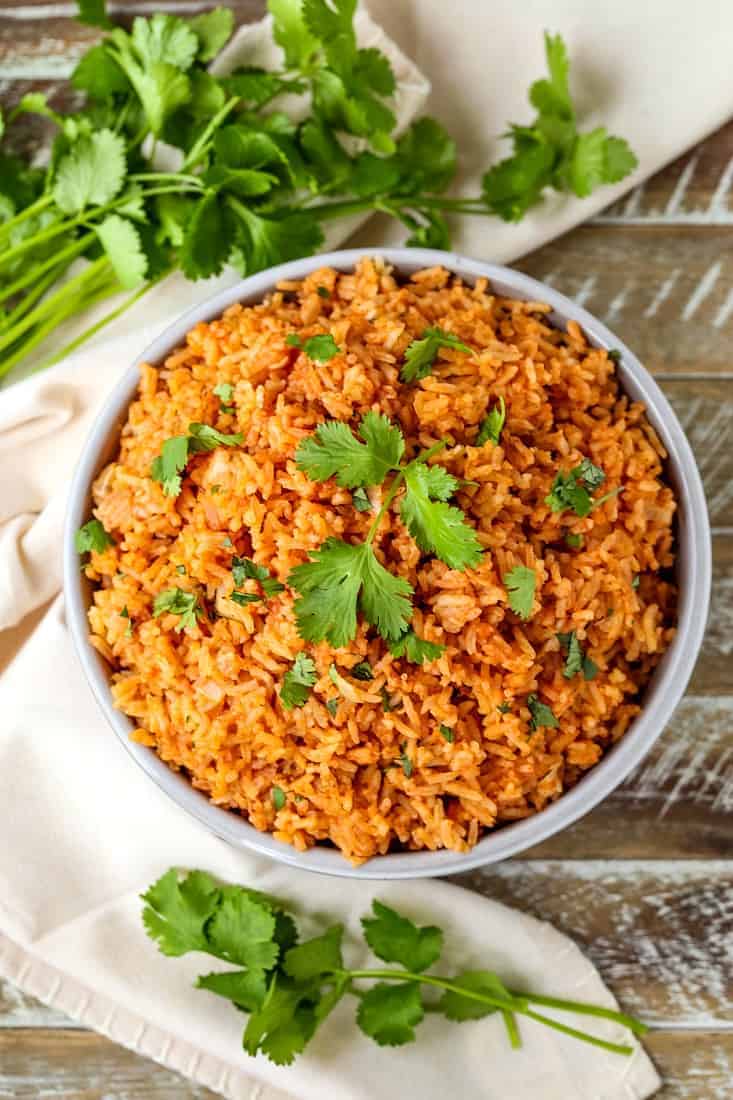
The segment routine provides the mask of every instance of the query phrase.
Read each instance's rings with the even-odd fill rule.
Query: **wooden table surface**
[[[589,223],[523,259],[517,266],[569,295],[605,321],[646,363],[673,404],[692,443],[705,483],[714,537],[714,585],[711,615],[704,647],[685,700],[650,756],[618,791],[581,822],[518,859],[460,877],[462,884],[553,922],[587,951],[626,1010],[641,1016],[654,1026],[646,1044],[665,1081],[659,1100],[729,1100],[733,1095],[733,202],[733,121]],[[204,1100],[210,1093],[76,1025],[7,985],[0,984],[0,1100]],[[74,102],[64,82],[75,59],[98,35],[72,20],[72,4],[0,5],[0,104],[10,107],[28,90],[44,90],[61,110]],[[233,5],[242,21],[262,13],[260,0],[241,0]],[[43,139],[38,122],[29,120],[24,137],[30,145]],[[125,3],[122,10],[153,11],[157,5]],[[193,2],[163,5],[167,9],[198,10]]]

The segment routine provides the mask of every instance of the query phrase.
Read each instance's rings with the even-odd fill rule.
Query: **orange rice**
[[[547,324],[548,305],[497,298],[483,279],[471,288],[441,268],[423,270],[402,284],[380,260],[362,262],[354,275],[323,268],[299,283],[284,284],[260,306],[233,306],[214,322],[196,326],[161,367],[146,366],[122,433],[118,457],[94,483],[94,511],[116,543],[92,557],[86,573],[96,584],[90,616],[92,642],[111,664],[114,703],[136,723],[136,737],[220,806],[241,812],[252,825],[300,848],[329,841],[356,863],[397,848],[466,851],[489,828],[533,814],[570,788],[624,733],[640,708],[639,697],[673,634],[676,591],[667,574],[673,563],[673,495],[663,476],[664,450],[640,406],[622,395],[611,358],[588,345],[577,323],[560,332]],[[402,524],[395,501],[374,542],[380,560],[415,587],[414,629],[446,649],[440,658],[420,666],[393,657],[375,630],[361,622],[354,642],[340,649],[303,643],[295,624],[292,589],[244,608],[231,603],[231,555],[250,556],[285,583],[289,573],[329,536],[361,541],[374,515],[355,511],[349,490],[310,481],[293,460],[297,444],[327,418],[356,424],[370,408],[385,413],[402,427],[409,455],[444,438],[450,446],[434,460],[465,481],[455,498],[486,550],[479,567],[458,573],[419,549]],[[244,445],[193,456],[179,497],[167,498],[149,473],[167,437],[185,433],[192,420],[244,435]],[[601,493],[622,485],[624,490],[583,519],[569,511],[553,514],[544,502],[556,473],[576,466],[586,456],[606,471]],[[399,382],[405,349],[427,326],[449,329],[478,353],[442,350],[431,375],[413,386]],[[283,676],[303,648],[315,661],[319,678],[304,707],[286,712],[277,697]],[[153,597],[171,586],[196,592],[209,615],[179,634],[176,614],[152,618]],[[537,584],[532,618],[524,623],[510,610],[502,576],[519,563],[536,570]],[[573,631],[599,670],[595,680],[566,679],[558,633]],[[341,351],[320,365],[285,342],[293,331],[303,337],[330,331]],[[499,445],[472,446],[478,425],[503,395],[508,417]],[[560,726],[531,731],[527,698],[533,692],[553,710]],[[213,388],[231,382],[235,413],[223,413]],[[366,659],[375,673],[368,683],[349,677],[349,668]],[[582,549],[570,549],[566,534],[583,534]],[[342,697],[334,717],[325,704],[338,693]],[[342,678],[337,690],[328,672],[334,662]],[[283,808],[275,808],[273,786],[285,793]],[[452,743],[440,733],[441,724],[454,731]],[[368,490],[376,507],[384,490]]]

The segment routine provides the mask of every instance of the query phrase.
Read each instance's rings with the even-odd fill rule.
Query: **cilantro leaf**
[[[231,37],[234,26],[234,14],[231,9],[219,7],[206,12],[201,13],[188,20],[188,26],[198,39],[197,59],[205,64],[212,60],[226,44]]]
[[[212,191],[197,203],[184,229],[180,258],[181,267],[186,277],[192,280],[209,277],[221,272],[230,255],[236,227],[235,219],[229,207]]]
[[[318,1001],[318,982],[297,983],[278,972],[272,979],[262,1007],[250,1016],[243,1037],[244,1050],[252,1056],[261,1050],[272,1061],[279,1065],[290,1065],[296,1054],[301,1053],[314,1034],[318,1022],[312,1006]]]
[[[178,63],[163,60],[141,59],[138,48],[142,47],[151,58],[153,54],[162,52],[185,62],[192,47],[195,55],[198,44],[197,37],[179,20],[174,21],[183,25],[183,33],[164,33],[163,25],[159,23],[157,32],[138,31],[138,42],[119,28],[113,30],[107,42],[107,50],[131,83],[139,99],[153,135],[159,136],[169,116],[190,99],[191,83]],[[148,22],[137,17],[134,25]],[[169,15],[160,17],[164,19],[173,19]]]
[[[273,38],[284,52],[286,68],[291,69],[299,69],[305,65],[318,48],[318,40],[310,31],[305,23],[301,0],[268,0],[267,8],[273,19]]]
[[[536,571],[520,564],[504,574],[502,579],[506,588],[510,607],[521,619],[526,620],[531,617],[536,585]]]
[[[401,1045],[414,1040],[415,1035],[414,1027],[422,1021],[424,1014],[419,988],[414,982],[391,984],[381,982],[376,984],[361,997],[357,1014],[357,1022],[360,1029],[380,1045],[394,1046]]]
[[[419,381],[431,373],[437,355],[440,350],[446,348],[472,354],[472,350],[455,336],[439,328],[426,328],[420,339],[413,340],[405,351],[405,360],[401,373],[402,382],[409,383]]]
[[[112,23],[107,14],[106,7],[106,0],[77,0],[77,5],[78,9],[77,20],[82,23],[92,26],[99,27],[106,29],[112,27]]]
[[[559,34],[554,36],[547,32],[544,37],[546,58],[550,78],[537,80],[530,88],[530,101],[542,115],[555,115],[570,120],[575,116],[569,90],[569,61],[565,44]]]
[[[238,1007],[248,1012],[256,1012],[262,1007],[267,991],[267,972],[259,968],[249,970],[212,973],[200,976],[196,982],[196,987],[207,990],[231,1001]]]
[[[435,502],[430,499],[437,489],[440,494],[446,490],[447,480],[439,481],[425,464],[413,461],[405,470],[406,493],[400,504],[400,514],[421,550],[433,552],[451,568],[461,570],[477,565],[481,558],[483,550],[474,529],[466,523],[464,513],[459,509],[448,505],[442,500]]]
[[[536,694],[532,693],[527,700],[527,705],[530,711],[530,720],[529,727],[531,732],[535,732],[539,728],[543,727],[550,728],[555,728],[559,726],[558,720],[549,706],[541,702]]]
[[[500,396],[498,402],[481,423],[479,427],[479,431],[475,441],[475,446],[479,447],[483,446],[490,441],[495,445],[499,444],[501,433],[505,423],[506,417],[506,408],[503,396]]]
[[[96,519],[92,519],[77,530],[75,537],[75,548],[79,554],[93,551],[101,553],[110,546],[114,544],[114,539],[105,529],[102,523]]]
[[[284,708],[288,710],[303,706],[309,697],[311,689],[317,680],[316,667],[313,660],[302,650],[297,655],[291,668],[285,674],[279,695]]]
[[[326,43],[342,37],[347,40],[353,39],[353,19],[356,9],[356,0],[332,0],[332,7],[324,0],[302,0],[302,9],[304,22],[311,34],[322,42]]]
[[[230,962],[253,969],[267,970],[272,967],[278,958],[279,948],[274,941],[275,917],[270,908],[244,890],[229,890],[225,891],[219,904],[208,921],[206,929],[207,950],[218,957]]]
[[[229,383],[221,383],[213,388],[214,395],[219,397],[224,405],[230,404],[233,397],[234,387]]]
[[[232,572],[234,583],[238,587],[244,584],[247,579],[252,579],[259,582],[266,597],[270,597],[284,590],[285,586],[272,576],[266,567],[258,565],[250,559],[233,556],[232,561]]]
[[[445,646],[430,642],[418,636],[413,630],[409,629],[397,639],[389,643],[390,652],[396,657],[404,657],[413,663],[419,664],[437,659],[445,651]]]
[[[468,971],[450,979],[451,985],[458,986],[471,992],[482,994],[506,1002],[506,1010],[510,1010],[513,1005],[512,997],[496,974],[489,971]],[[499,1011],[498,1008],[461,995],[448,989],[438,1002],[437,1008],[451,1020],[460,1021],[480,1019]]]
[[[271,798],[273,806],[276,812],[279,812],[286,804],[287,799],[283,789],[276,785],[271,788]]]
[[[341,349],[336,344],[332,335],[329,333],[315,335],[307,339],[303,344],[303,351],[310,358],[317,362],[322,363],[328,362],[334,357],[339,354]]]
[[[369,498],[364,488],[363,487],[359,487],[352,492],[352,501],[355,509],[360,512],[372,511],[372,506]]]
[[[188,436],[177,436],[167,439],[162,446],[161,455],[155,458],[151,466],[151,475],[152,479],[162,484],[164,494],[168,496],[176,496],[180,493],[182,485],[180,474],[184,469],[188,459],[189,443]]]
[[[374,673],[372,667],[368,661],[361,661],[351,667],[349,674],[355,679],[362,681],[370,681],[374,679]]]
[[[439,728],[440,733],[443,738],[449,743],[454,743],[455,737],[454,731],[449,725],[441,724]]]
[[[407,194],[426,192],[439,193],[445,190],[455,175],[457,159],[456,145],[441,125],[429,116],[415,120],[398,142],[395,160],[400,169],[401,182],[399,190]]]
[[[443,932],[436,926],[420,926],[375,899],[372,904],[373,917],[364,917],[361,922],[366,941],[376,956],[385,961],[399,963],[409,971],[420,972],[429,968],[440,956],[443,944]]]
[[[355,636],[357,607],[386,640],[397,640],[407,628],[412,611],[410,599],[413,589],[403,578],[393,575],[378,562],[370,545],[366,543],[353,546],[331,537],[312,553],[310,561],[293,569],[288,578],[289,584],[301,594],[294,606],[299,631],[304,640],[316,642],[326,639],[335,647],[343,646]]]
[[[179,623],[174,627],[177,634],[187,628],[196,626],[198,617],[203,617],[204,613],[198,602],[196,594],[177,587],[173,587],[162,591],[155,596],[153,606],[154,619],[165,613],[179,614]]]
[[[605,475],[602,469],[594,464],[588,459],[584,458],[580,464],[567,473],[560,471],[555,478],[545,502],[554,513],[572,509],[579,517],[585,517],[592,511],[594,504],[589,491],[597,488],[605,481]]]
[[[397,467],[404,452],[404,438],[399,428],[395,427],[386,416],[370,411],[363,418],[358,429],[364,443],[357,440],[347,425],[339,421],[330,421],[318,426],[314,434],[301,442],[295,455],[298,468],[304,470],[310,479],[321,481],[334,476],[339,486],[347,488],[364,487],[381,484],[388,472]]]
[[[291,213],[275,218],[265,218],[236,200],[232,200],[239,222],[240,232],[238,238],[245,259],[244,272],[249,274],[280,263],[316,252],[323,242],[323,233],[316,218],[306,211]]]
[[[566,679],[571,679],[577,674],[582,672],[585,680],[593,680],[597,674],[599,668],[591,659],[586,656],[574,631],[567,633],[558,633],[557,637],[562,648],[567,653],[563,674]]]
[[[71,84],[77,90],[87,92],[92,98],[100,100],[108,99],[118,94],[125,94],[131,90],[129,82],[125,75],[103,43],[88,50],[82,57],[71,75]]]
[[[145,903],[143,920],[147,933],[157,944],[162,953],[169,956],[179,956],[190,951],[208,951],[208,942],[205,932],[205,926],[213,914],[220,900],[219,889],[210,875],[200,871],[192,871],[180,880],[177,869],[171,869],[155,882],[141,898]]]
[[[302,82],[286,78],[261,68],[249,66],[237,68],[220,82],[228,94],[236,96],[255,107],[262,107],[275,97],[284,93],[296,94],[304,92],[307,86]]]
[[[190,453],[203,452],[210,452],[220,445],[232,447],[243,444],[244,437],[242,433],[225,434],[210,426],[202,423],[193,422],[189,426],[188,444]]]
[[[132,35],[132,42],[138,57],[144,66],[151,67],[157,63],[164,63],[185,71],[192,65],[199,48],[199,42],[196,34],[190,25],[177,16],[157,12],[147,19],[138,16],[133,20]]]
[[[342,968],[343,964],[341,945],[344,929],[342,924],[336,924],[321,935],[291,948],[285,955],[283,961],[283,970],[292,978],[298,981],[305,981]]]
[[[89,205],[105,205],[118,194],[124,182],[126,166],[125,147],[123,139],[109,129],[102,129],[86,137],[81,137],[59,162],[53,186],[53,197],[59,208],[66,214],[77,214]]]
[[[114,269],[116,276],[124,289],[133,289],[144,280],[148,267],[148,260],[141,243],[140,235],[130,221],[116,214],[110,214],[94,229]]]
[[[614,136],[608,136],[605,143],[604,183],[618,182],[623,179],[638,167],[638,159],[627,143],[625,139]]]

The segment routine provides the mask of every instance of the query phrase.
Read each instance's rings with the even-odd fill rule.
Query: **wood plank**
[[[634,225],[618,226],[587,223],[517,262],[516,267],[546,282],[583,305],[612,329],[655,374],[733,373],[733,227],[713,226]]]
[[[614,860],[591,861],[511,861],[455,877],[457,883],[547,921],[572,938],[589,955],[626,1010],[650,1022],[715,1028],[715,1021],[733,1021],[733,982],[731,978],[730,946],[733,936],[733,861],[700,860],[678,863]]]
[[[714,1032],[682,1032],[661,1030],[652,1033],[645,1038],[645,1046],[655,1063],[664,1083],[663,1088],[655,1095],[655,1100],[730,1100],[733,1077],[733,1035],[730,1031]]]
[[[72,1030],[19,1029],[0,1031],[0,1096],[9,1100],[38,1100],[43,1097],[59,1100],[143,1100],[215,1100],[216,1093],[187,1081],[177,1074],[131,1052],[92,1032]]]
[[[146,1100],[214,1100],[216,1094],[117,1046],[101,1036],[76,1031],[56,1032],[6,1032],[0,1039],[0,1095],[15,1100],[36,1100],[40,1097],[51,1097],[55,1100]],[[665,1083],[655,1100],[729,1100],[733,1057],[733,1034],[729,1031],[692,1031],[658,1030],[650,1033],[644,1041]]]
[[[103,32],[97,28],[84,25],[74,18],[75,5],[53,5],[51,10],[40,8],[36,19],[32,7],[0,7],[0,77],[20,79],[67,77],[84,52],[100,38]],[[109,6],[115,22],[129,27],[135,14],[148,15],[160,8],[160,3],[127,3]],[[234,11],[237,24],[249,22],[262,17],[266,8],[265,0],[232,0],[226,4]],[[191,0],[178,4],[165,4],[165,11],[179,10],[181,14],[192,15],[213,6],[206,0]]]
[[[7,1028],[40,1027],[50,1027],[68,1026],[68,1019],[63,1013],[47,1007],[33,997],[26,994],[9,982],[0,979],[0,1030]]]

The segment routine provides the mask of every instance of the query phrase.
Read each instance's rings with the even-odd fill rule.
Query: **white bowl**
[[[594,317],[551,288],[519,272],[445,252],[414,249],[354,250],[323,254],[282,265],[257,274],[189,311],[153,342],[112,391],[84,447],[71,487],[64,539],[64,583],[68,621],[75,646],[90,685],[112,729],[151,780],[213,833],[230,843],[302,869],[362,879],[400,879],[454,874],[504,859],[541,842],[580,818],[616,788],[641,760],[664,729],[683,694],[702,644],[711,587],[711,537],[703,488],[690,446],[670,405],[651,376],[627,347]],[[141,362],[160,363],[181,343],[194,324],[213,319],[234,302],[257,303],[282,280],[301,279],[322,266],[351,271],[361,257],[378,254],[404,276],[423,268],[440,264],[469,282],[486,276],[499,294],[513,298],[548,302],[552,307],[550,321],[560,327],[577,320],[592,344],[622,352],[618,372],[625,392],[646,405],[647,415],[669,453],[667,472],[678,502],[676,573],[679,586],[678,627],[674,640],[655,671],[643,697],[642,710],[624,736],[578,784],[540,813],[489,832],[465,855],[449,851],[394,852],[354,868],[335,848],[319,845],[303,853],[250,826],[238,813],[215,806],[182,775],[172,771],[151,749],[129,740],[134,724],[113,706],[109,685],[110,668],[88,641],[87,609],[91,599],[91,586],[81,574],[73,535],[90,516],[92,481],[117,450],[120,429],[137,389]]]

